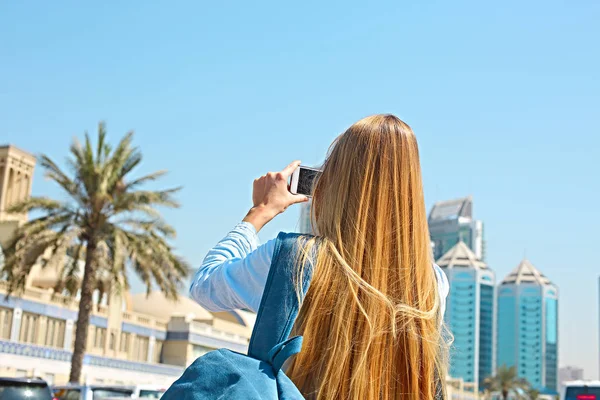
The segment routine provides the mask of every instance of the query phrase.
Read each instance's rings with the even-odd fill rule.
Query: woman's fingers
[[[285,178],[287,178],[292,175],[293,172],[300,166],[301,162],[301,161],[298,160],[291,163],[282,170],[281,173]]]
[[[298,194],[292,194],[291,197],[290,205],[300,203],[306,202],[310,199],[307,196]]]

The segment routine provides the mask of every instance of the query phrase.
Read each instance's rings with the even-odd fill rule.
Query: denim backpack
[[[281,369],[287,359],[301,350],[302,336],[288,338],[298,313],[298,298],[294,280],[296,269],[298,234],[280,233],[277,238],[273,258],[251,338],[247,355],[224,349],[212,351],[195,360],[184,372],[182,376],[164,393],[161,400],[191,400],[222,399],[267,400],[284,399],[288,400],[305,399],[297,388]],[[302,286],[305,294],[312,276],[312,269],[307,265]]]

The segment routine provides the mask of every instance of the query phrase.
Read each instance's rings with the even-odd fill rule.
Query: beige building
[[[27,216],[23,214],[9,214],[5,211],[15,204],[29,197],[31,193],[32,180],[35,163],[35,157],[13,146],[0,146],[0,245],[4,244],[3,239],[7,240],[11,235],[19,224],[26,221]]]
[[[168,300],[159,292],[149,294],[95,295],[83,371],[83,380],[92,383],[149,383],[169,385],[181,374],[184,368],[201,355],[211,350],[224,347],[241,352],[246,352],[255,318],[254,314],[245,312],[213,313],[207,311],[190,299],[183,296],[176,302]],[[75,334],[75,323],[77,316],[77,302],[52,291],[59,270],[51,265],[43,269],[36,265],[27,282],[25,290],[21,295],[6,297],[7,283],[0,281],[0,376],[38,376],[56,384],[67,383]],[[12,146],[0,146],[0,265],[2,261],[1,250],[10,240],[18,226],[27,221],[27,216],[6,213],[8,207],[30,197],[35,160],[33,156]]]

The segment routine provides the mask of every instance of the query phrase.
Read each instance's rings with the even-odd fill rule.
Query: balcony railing
[[[217,329],[205,323],[197,321],[191,321],[190,326],[191,330],[195,333],[205,334],[206,335],[231,341],[236,341],[244,344],[248,343],[248,338],[240,335],[227,332]]]

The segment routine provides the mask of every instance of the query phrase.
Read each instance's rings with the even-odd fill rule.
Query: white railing
[[[240,335],[227,332],[217,329],[205,323],[196,321],[192,321],[190,324],[191,331],[194,333],[198,333],[205,334],[212,337],[217,338],[223,339],[229,341],[234,341],[246,344],[249,339]]]

